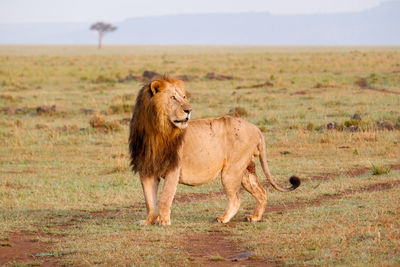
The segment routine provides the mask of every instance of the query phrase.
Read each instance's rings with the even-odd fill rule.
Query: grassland
[[[400,264],[400,47],[392,47],[106,47],[102,50],[89,47],[0,46],[0,263],[14,266],[95,265],[137,266],[162,265],[180,266],[285,265],[311,265],[396,266]],[[135,222],[144,218],[146,213],[140,181],[129,171],[127,147],[128,119],[141,82],[127,79],[127,75],[140,75],[146,70],[175,75],[187,75],[191,80],[185,83],[191,94],[190,100],[195,118],[226,115],[233,107],[262,129],[266,136],[270,169],[276,180],[286,186],[288,176],[295,174],[302,178],[303,185],[292,193],[278,193],[268,186],[258,164],[257,171],[269,193],[268,207],[262,222],[254,224],[243,222],[244,216],[252,211],[255,204],[249,193],[241,193],[242,207],[234,220],[224,226],[211,221],[223,212],[226,202],[219,180],[201,187],[179,186],[172,210],[172,227],[138,227]],[[105,128],[94,128],[89,124],[95,112],[109,125]],[[229,258],[246,251],[254,252],[249,259],[233,262]],[[232,77],[232,79],[210,79],[209,72]],[[329,123],[335,127],[327,129]]]

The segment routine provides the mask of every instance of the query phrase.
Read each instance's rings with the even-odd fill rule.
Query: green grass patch
[[[372,175],[378,175],[389,174],[391,171],[391,167],[385,166],[381,166],[375,165],[372,163],[371,162],[371,167],[370,167]]]

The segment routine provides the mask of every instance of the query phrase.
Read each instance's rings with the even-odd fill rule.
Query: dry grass
[[[121,128],[120,124],[116,121],[115,120],[111,121],[106,121],[106,119],[102,116],[101,115],[96,113],[96,114],[93,115],[89,122],[92,128],[98,129],[102,131],[117,131],[121,130]]]
[[[177,265],[232,264],[226,255],[213,246],[210,254],[200,256],[204,244],[212,246],[212,241],[200,240],[211,232],[223,232],[225,239],[217,241],[223,246],[234,243],[238,250],[255,252],[254,260],[272,264],[307,265],[399,265],[399,195],[400,115],[400,94],[400,49],[396,47],[379,48],[235,47],[110,47],[100,51],[87,47],[48,47],[0,46],[0,239],[3,246],[16,245],[9,238],[14,233],[32,233],[36,234],[35,244],[48,244],[49,248],[41,253],[52,253],[51,260],[63,265]],[[263,222],[252,224],[241,222],[242,218],[253,210],[254,200],[246,193],[242,193],[242,207],[232,223],[227,226],[215,224],[210,221],[222,213],[226,204],[220,193],[221,187],[219,180],[201,187],[178,186],[177,198],[196,195],[196,201],[177,201],[172,208],[172,227],[137,227],[136,222],[144,217],[146,212],[140,182],[129,170],[127,145],[128,127],[126,122],[142,83],[132,80],[120,82],[120,77],[142,74],[146,70],[198,78],[185,83],[190,91],[194,118],[226,115],[231,109],[260,127],[266,135],[269,163],[272,174],[284,186],[289,176],[295,174],[302,178],[303,184],[294,192],[286,194],[270,190],[268,206]],[[206,78],[210,72],[235,78],[222,80]],[[378,163],[374,168],[379,172],[393,166],[385,175],[372,175],[371,162]],[[47,257],[32,258],[14,264],[43,262]],[[260,169],[257,164],[260,180],[265,182]],[[357,112],[362,120],[351,119]],[[335,123],[333,129],[326,128],[331,121]],[[187,245],[187,235],[193,242]],[[266,84],[253,88],[245,87]]]

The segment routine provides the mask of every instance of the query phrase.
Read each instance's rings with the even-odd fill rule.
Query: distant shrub
[[[370,85],[367,79],[365,78],[360,78],[355,81],[355,85],[359,86],[361,88],[366,88],[370,87]]]
[[[316,129],[316,128],[314,124],[310,122],[311,123],[308,123],[306,127],[308,129],[306,130],[312,131]]]
[[[362,121],[361,115],[358,113],[357,113],[353,114],[354,115],[350,118],[353,120]]]
[[[373,73],[369,75],[368,80],[372,83],[373,83],[377,82],[379,77],[376,73]]]
[[[315,88],[324,88],[325,86],[325,85],[319,82],[317,82],[314,87]]]
[[[332,130],[337,128],[337,123],[333,121],[331,122],[329,122],[326,126],[326,127],[328,130]]]
[[[359,78],[355,81],[355,85],[359,86],[361,88],[370,88],[374,87],[371,85],[375,83],[378,81],[379,77],[376,73],[372,73],[367,77],[363,77]]]
[[[347,127],[355,126],[359,126],[361,122],[360,121],[355,119],[350,119],[352,120],[348,120],[344,122],[344,126]]]
[[[342,124],[338,126],[338,130],[342,129],[343,130],[355,131],[364,130],[362,131],[368,130],[374,128],[374,126],[371,122],[365,121],[361,121],[353,119],[349,119],[351,120],[347,120]]]
[[[381,120],[377,122],[377,125],[378,129],[385,130],[390,130],[388,131],[394,130],[395,127],[391,121],[387,120]]]

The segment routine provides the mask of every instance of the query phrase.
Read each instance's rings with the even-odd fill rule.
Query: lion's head
[[[191,108],[186,97],[186,93],[183,82],[169,77],[159,77],[146,84],[139,92],[130,125],[130,131],[129,144],[131,155],[131,165],[133,170],[145,176],[150,175],[162,176],[178,164],[179,160],[178,150],[181,145],[185,129],[188,125],[188,121],[190,117]]]

